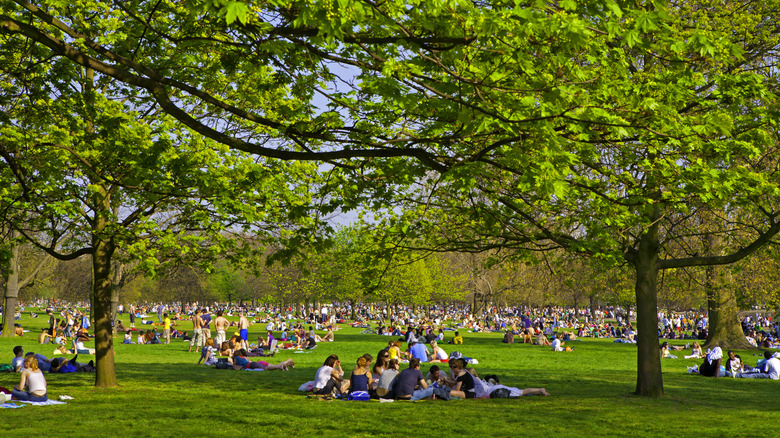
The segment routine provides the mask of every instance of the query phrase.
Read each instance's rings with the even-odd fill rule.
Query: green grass
[[[320,344],[311,354],[278,353],[271,363],[293,357],[297,367],[289,371],[246,372],[222,370],[196,365],[199,354],[186,352],[187,343],[173,340],[171,345],[116,345],[119,388],[95,389],[93,374],[47,374],[50,397],[66,394],[75,398],[66,405],[0,410],[4,431],[12,431],[14,436],[33,436],[54,434],[140,437],[184,435],[237,436],[356,436],[360,435],[487,436],[671,436],[770,436],[780,418],[780,381],[701,378],[686,373],[686,366],[696,364],[701,360],[662,359],[666,396],[655,400],[631,395],[635,386],[636,346],[603,340],[587,340],[567,343],[575,349],[572,353],[553,353],[546,348],[520,344],[502,345],[500,334],[464,334],[465,343],[456,349],[480,362],[476,367],[480,375],[497,374],[504,384],[521,387],[546,387],[553,397],[525,397],[515,400],[434,401],[382,403],[308,400],[297,388],[312,377],[327,355],[334,353],[341,357],[347,373],[358,356],[368,352],[375,357],[391,337],[359,334],[359,329],[345,328],[336,332],[336,342]],[[51,357],[52,347],[37,345],[35,329],[46,323],[45,317],[31,320],[23,318],[22,323],[34,330],[24,338],[0,339],[0,361],[10,363],[14,344]],[[0,373],[0,386],[10,387],[18,382],[18,374]],[[739,353],[750,366],[759,358],[752,350]],[[251,327],[250,340],[265,331],[263,323]],[[448,353],[456,346],[443,345]]]

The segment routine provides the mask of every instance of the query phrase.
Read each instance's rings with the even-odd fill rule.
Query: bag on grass
[[[231,369],[234,367],[227,360],[226,358],[220,358],[216,364],[215,363],[215,368],[218,369]]]
[[[353,401],[369,401],[370,399],[370,395],[365,391],[355,391],[351,393],[350,393],[348,397],[348,400]]]

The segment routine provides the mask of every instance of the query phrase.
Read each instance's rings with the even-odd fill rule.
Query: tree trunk
[[[658,340],[657,298],[658,258],[659,246],[657,225],[651,225],[645,235],[641,237],[634,265],[636,273],[636,283],[635,287],[637,311],[636,331],[637,335],[637,379],[636,394],[641,396],[654,397],[664,396]]]
[[[718,271],[716,266],[708,266],[706,270],[705,289],[707,297],[708,309],[709,328],[706,341],[703,347],[710,348],[718,346],[725,350],[734,349],[750,349],[754,348],[747,340],[740,324],[736,297],[732,289],[727,287],[721,287],[715,280]]]
[[[113,243],[107,242],[94,238],[93,267],[93,318],[95,322],[96,372],[95,386],[102,388],[117,386],[113,340],[113,330],[111,324],[112,292],[112,283],[110,275],[111,259],[115,250]]]
[[[721,287],[721,282],[718,281],[718,266],[711,265],[706,267],[705,278],[705,290],[707,298],[709,327],[704,347],[709,348],[718,346],[725,350],[732,349],[749,349],[754,348],[747,340],[743,332],[739,319],[739,312],[733,288]],[[706,255],[717,255],[717,243],[713,233],[708,233],[704,239],[704,250]]]
[[[14,319],[15,309],[18,301],[19,287],[19,247],[12,241],[12,255],[9,261],[9,266],[5,276],[5,284],[6,284],[3,302],[3,330],[1,336],[7,338],[14,337],[15,332],[14,327]]]

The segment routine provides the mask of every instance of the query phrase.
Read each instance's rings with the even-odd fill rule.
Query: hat
[[[462,353],[455,351],[451,353],[450,352],[449,359],[459,359],[463,358],[463,357]]]

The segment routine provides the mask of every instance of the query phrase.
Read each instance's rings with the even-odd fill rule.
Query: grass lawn
[[[565,437],[572,436],[774,436],[780,417],[780,381],[703,377],[686,374],[686,365],[698,364],[702,360],[662,359],[666,397],[653,400],[631,395],[635,386],[636,346],[628,344],[615,344],[608,340],[586,340],[566,343],[575,349],[569,353],[554,353],[546,347],[501,344],[501,334],[463,334],[465,341],[457,350],[480,361],[476,368],[480,375],[497,374],[503,384],[520,387],[546,387],[552,397],[525,397],[514,400],[429,401],[382,403],[308,400],[297,388],[313,378],[316,370],[330,353],[339,355],[348,374],[358,356],[368,352],[375,357],[391,337],[361,334],[348,326],[336,332],[336,343],[321,343],[313,352],[300,354],[281,351],[268,362],[276,363],[292,356],[297,366],[289,371],[250,372],[222,370],[196,365],[200,353],[188,353],[185,341],[172,341],[171,345],[121,345],[121,336],[116,338],[118,388],[94,389],[94,374],[47,374],[50,398],[65,394],[75,398],[66,405],[0,410],[3,434],[23,437],[62,434],[73,436],[279,436],[462,436],[467,437],[524,435]],[[44,317],[29,320],[26,315],[20,322],[32,330],[23,338],[0,338],[0,363],[10,363],[14,344],[51,358],[53,347],[37,345],[37,334],[47,321]],[[1,373],[0,386],[10,387],[19,382],[18,373]],[[746,364],[755,366],[758,351],[740,351]],[[264,323],[250,327],[250,341],[264,332]],[[441,345],[449,354],[455,346]],[[182,330],[190,331],[191,326],[185,323]],[[79,356],[86,362],[91,356]]]

